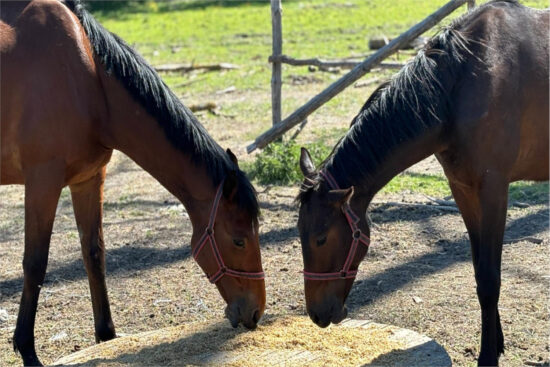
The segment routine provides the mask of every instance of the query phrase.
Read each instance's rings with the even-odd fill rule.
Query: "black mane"
[[[194,163],[205,168],[215,187],[223,180],[229,171],[236,171],[239,185],[235,199],[238,205],[246,210],[256,218],[259,211],[255,190],[245,175],[231,160],[226,152],[214,141],[192,113],[166,85],[150,65],[134,50],[116,35],[104,29],[85,8],[80,0],[64,2],[80,21],[88,37],[96,55],[101,61],[107,73],[113,75],[119,80],[134,99],[143,106],[148,113],[155,118],[164,131],[167,138],[176,148],[189,155]]]
[[[347,133],[335,146],[332,152],[318,168],[330,171],[341,187],[347,187],[365,182],[375,174],[384,160],[400,145],[417,138],[433,128],[449,122],[451,104],[450,100],[454,85],[461,75],[466,58],[473,57],[478,61],[483,62],[470,52],[470,45],[480,42],[470,39],[458,29],[466,22],[478,16],[483,10],[492,5],[519,6],[517,0],[501,0],[487,3],[459,18],[429,41],[413,60],[406,64],[398,74],[375,90],[353,120]],[[297,198],[298,203],[304,203],[313,189],[317,189],[324,180],[320,175],[305,180]]]

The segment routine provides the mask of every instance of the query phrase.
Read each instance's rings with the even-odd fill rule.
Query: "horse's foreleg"
[[[13,340],[14,350],[20,351],[24,364],[35,366],[41,364],[36,354],[34,342],[34,325],[40,289],[43,283],[46,271],[51,234],[57,205],[63,184],[64,173],[62,164],[55,162],[25,172],[25,244],[23,264],[24,276],[24,283],[20,306]]]
[[[115,329],[112,321],[105,279],[105,252],[102,229],[102,216],[103,186],[105,175],[105,166],[95,177],[85,182],[70,186],[77,226],[79,231],[84,262],[88,277],[92,301],[96,342],[106,341],[115,338]]]
[[[456,203],[461,213],[462,217],[467,229],[470,240],[472,254],[472,258],[474,265],[478,262],[479,254],[479,247],[481,231],[481,209],[479,201],[479,196],[477,190],[473,188],[463,186],[449,181],[449,184]]]
[[[481,307],[482,321],[482,335],[480,356],[478,361],[479,365],[497,365],[499,355],[504,351],[502,330],[498,310],[498,306],[501,278],[501,265],[502,245],[505,227],[507,207],[508,189],[508,182],[506,178],[498,174],[488,171],[483,178],[479,194],[479,199],[481,206],[481,223],[479,253],[479,257],[474,265],[477,285],[477,293]]]

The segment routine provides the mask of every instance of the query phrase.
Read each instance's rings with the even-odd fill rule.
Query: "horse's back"
[[[499,171],[511,181],[522,180],[547,180],[549,172],[549,50],[548,46],[550,19],[550,11],[528,8],[511,1],[502,1],[489,4],[478,11],[477,15],[467,19],[460,30],[468,37],[472,54],[467,56],[465,70],[454,97],[455,103],[453,133],[449,150],[439,156],[446,170],[456,181],[471,182],[472,178],[481,175],[488,170]]]
[[[1,88],[4,92],[1,96],[1,150],[2,170],[0,178],[0,184],[24,183],[25,170],[52,160],[63,161],[67,168],[67,184],[81,173],[75,168],[85,162],[97,165],[99,151],[96,142],[92,142],[93,132],[105,111],[105,106],[93,56],[88,40],[77,18],[62,3],[52,0],[36,0],[31,2],[2,1],[0,56],[2,60],[0,72]]]

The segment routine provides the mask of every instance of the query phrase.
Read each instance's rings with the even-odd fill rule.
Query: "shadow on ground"
[[[457,241],[449,241],[441,239],[434,243],[435,250],[398,265],[388,268],[363,280],[356,281],[347,301],[350,312],[369,304],[382,297],[402,288],[408,283],[442,271],[455,264],[471,261],[471,251],[468,238],[465,233],[463,238]],[[517,239],[530,236],[540,235],[548,230],[548,209],[544,208],[538,211],[508,222],[505,234],[505,238]],[[422,218],[411,218],[411,211],[401,208],[396,208],[397,215],[392,214],[391,221],[398,220],[409,220],[418,221],[425,218],[423,213],[418,213]],[[437,233],[437,228],[431,228],[427,220],[425,226],[428,232]],[[369,254],[364,261],[369,261]],[[503,246],[510,246],[509,243]]]
[[[404,367],[421,365],[426,367],[435,366],[441,367],[453,365],[450,358],[441,345],[432,340],[422,344],[403,350],[395,350],[375,358],[371,363],[363,365],[364,367],[373,366],[387,366]]]
[[[111,250],[107,250],[106,257],[107,278],[114,275],[128,274],[140,270],[144,270],[166,265],[187,259],[190,255],[190,248],[187,246],[175,249],[159,249],[148,247],[125,246]],[[62,282],[73,281],[85,278],[87,277],[82,259],[79,258],[66,264],[47,271],[45,285],[51,285],[57,282]],[[23,281],[23,277],[9,279],[0,281],[0,302],[22,291]]]

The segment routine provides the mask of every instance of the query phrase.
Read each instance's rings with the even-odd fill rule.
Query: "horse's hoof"
[[[478,360],[478,367],[498,366],[498,357],[495,357],[483,356],[481,354]]]
[[[22,351],[21,350],[16,341],[16,337],[14,335],[13,342],[13,348],[14,352],[20,354],[23,360],[23,365],[26,366],[43,366],[43,365],[38,358],[35,351],[33,350],[30,352],[26,352],[26,353]]]
[[[43,365],[38,358],[35,353],[35,355],[29,356],[23,356],[23,362],[24,366],[43,366]]]
[[[96,343],[99,343],[111,340],[115,338],[116,338],[116,333],[113,325],[112,324],[110,325],[106,325],[103,327],[96,329],[95,334]]]

